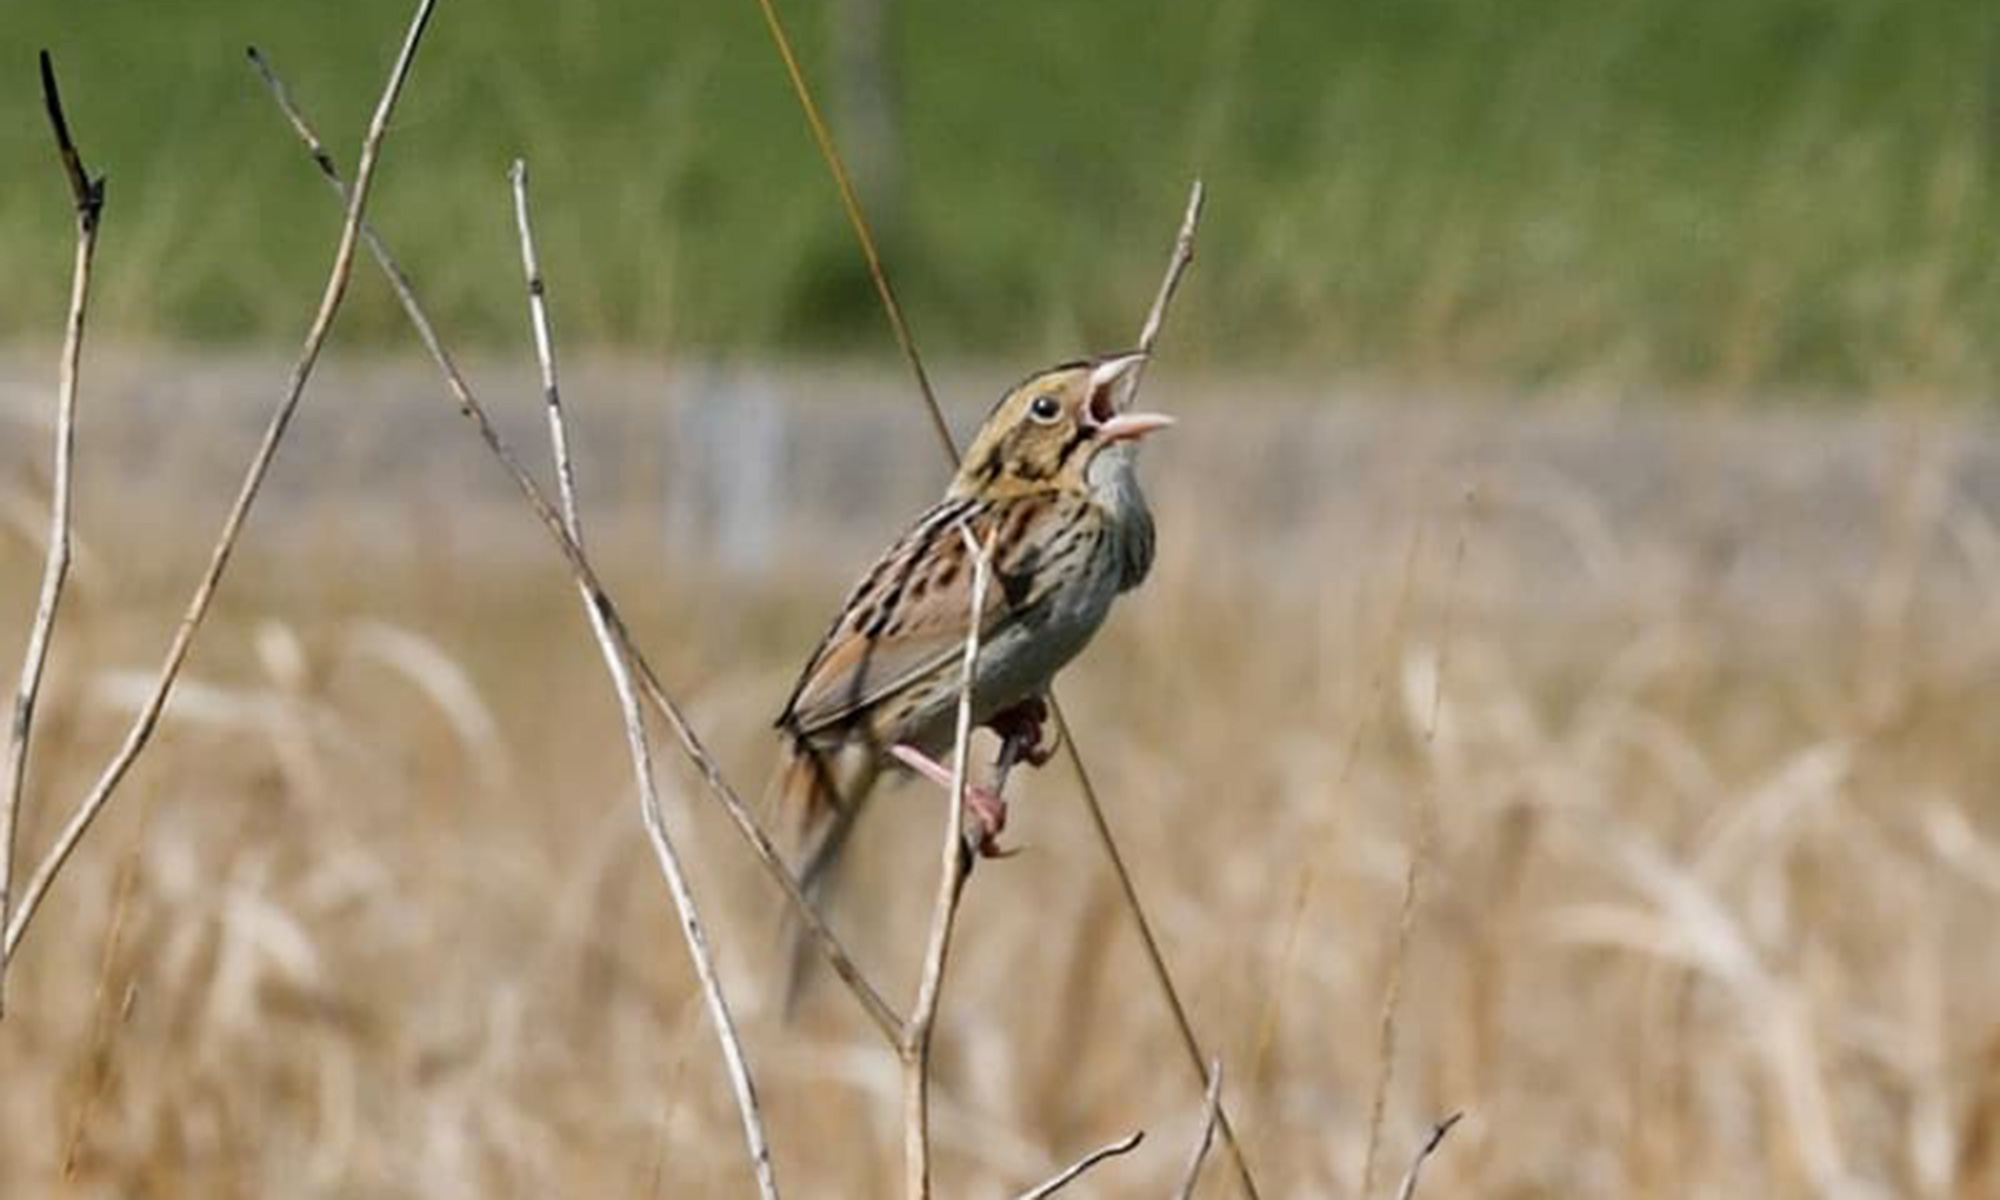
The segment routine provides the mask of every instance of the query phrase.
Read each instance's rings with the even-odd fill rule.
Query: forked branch
[[[77,229],[69,304],[60,363],[49,525],[43,575],[9,722],[4,781],[0,779],[0,932],[6,928],[11,908],[13,869],[34,719],[71,560],[72,480],[81,349],[98,231],[105,195],[105,180],[89,176],[70,132],[49,53],[44,49],[39,56],[40,77],[47,116],[74,205]],[[5,970],[9,955],[0,949],[0,1015],[5,1013]]]
[[[0,961],[11,960],[48,890],[151,739],[228,566],[250,512],[299,405],[345,295],[350,278],[363,213],[390,120],[437,0],[419,1],[363,141],[353,192],[347,205],[334,258],[315,315],[282,394],[224,520],[205,569],[182,614],[152,688],[127,735],[57,837],[7,917]]]

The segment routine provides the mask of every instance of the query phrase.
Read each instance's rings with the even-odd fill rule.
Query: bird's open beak
[[[1087,410],[1097,435],[1106,442],[1135,439],[1173,424],[1173,418],[1161,414],[1121,412],[1121,408],[1126,399],[1124,385],[1149,356],[1141,350],[1108,358],[1092,368],[1090,379],[1090,400]]]

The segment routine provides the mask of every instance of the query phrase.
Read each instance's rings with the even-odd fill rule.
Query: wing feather
[[[804,738],[841,726],[886,696],[933,671],[962,650],[970,614],[971,562],[959,528],[966,526],[981,543],[998,530],[995,556],[1003,572],[1009,561],[1008,544],[1020,545],[1029,522],[1047,505],[1030,498],[991,503],[958,496],[933,507],[881,557],[849,595],[839,615],[805,669],[778,724]],[[992,587],[981,613],[981,639],[995,636],[1026,607],[1017,589]]]

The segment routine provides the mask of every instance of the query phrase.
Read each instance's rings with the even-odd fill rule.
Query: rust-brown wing
[[[939,668],[962,650],[969,623],[972,560],[959,529],[966,526],[981,543],[997,527],[1005,538],[1021,527],[1027,514],[1015,508],[1026,501],[991,502],[961,497],[948,499],[931,509],[878,560],[848,596],[838,617],[806,667],[778,724],[803,738],[839,727],[901,688]],[[992,586],[981,614],[981,638],[994,636],[1015,613],[1004,586]],[[996,550],[996,558],[1005,563],[1006,554]]]

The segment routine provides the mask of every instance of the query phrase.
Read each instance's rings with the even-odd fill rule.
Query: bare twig
[[[1188,1061],[1201,1077],[1205,1090],[1214,1085],[1206,1070],[1203,1049],[1110,823],[1081,751],[1079,740],[1052,688],[1049,703],[1067,758],[1076,776],[1094,832],[1117,881],[1159,991],[1166,1002]],[[1151,355],[1162,331],[1167,313],[1194,256],[1194,248],[1205,201],[1205,186],[1199,178],[1192,183],[1186,208],[1164,276],[1140,333],[1138,349]],[[1259,1200],[1259,1191],[1226,1108],[1217,1108],[1217,1120],[1246,1200]],[[1148,359],[1138,365],[1125,386],[1124,401],[1129,405],[1136,397]]]
[[[1200,1076],[1205,1089],[1213,1085],[1199,1039],[1108,820],[1073,731],[1061,707],[1051,695],[1051,708],[1070,763],[1076,774],[1090,820],[1122,894],[1158,988],[1169,1009],[1187,1059]],[[1191,260],[1205,195],[1202,183],[1195,181],[1167,270],[1141,333],[1139,349],[1151,352],[1162,328],[1164,316]],[[1230,1152],[1242,1193],[1250,1200],[1258,1200],[1259,1192],[1225,1105],[1217,1108],[1217,1125]],[[1137,382],[1128,385],[1125,395],[1128,404],[1136,394]]]
[[[1137,349],[1151,355],[1162,329],[1167,312],[1185,274],[1193,262],[1195,241],[1205,200],[1205,186],[1198,177],[1192,184],[1184,215],[1164,278],[1142,328]],[[1129,391],[1136,393],[1138,380],[1148,363],[1141,361],[1130,375]]]
[[[1217,1058],[1210,1061],[1207,1072],[1209,1081],[1203,1104],[1200,1132],[1175,1193],[1175,1200],[1191,1200],[1200,1176],[1201,1170],[1212,1143],[1220,1115],[1223,1078],[1221,1060]]]
[[[1454,1112],[1434,1126],[1424,1143],[1416,1152],[1397,1192],[1397,1200],[1413,1200],[1416,1193],[1423,1165],[1438,1148],[1452,1129],[1464,1116],[1463,1112]]]
[[[353,190],[321,300],[287,384],[221,528],[209,560],[171,640],[155,684],[126,737],[34,873],[16,908],[9,913],[0,960],[12,957],[48,889],[151,738],[228,565],[250,511],[300,402],[349,284],[362,214],[392,113],[437,0],[420,0],[364,138]]]
[[[683,750],[696,767],[712,797],[720,803],[768,873],[778,882],[803,927],[885,1039],[894,1044],[899,1040],[903,1021],[865,976],[805,896],[782,855],[730,784],[640,649],[588,561],[569,536],[558,513],[494,425],[436,331],[406,275],[384,242],[365,225],[361,236],[445,380],[447,389],[554,541],[576,580],[590,589],[592,599],[637,672],[640,688],[675,734]],[[336,195],[344,198],[350,193],[313,130],[273,70],[253,46],[249,58]]]
[[[96,242],[105,193],[104,179],[89,177],[69,130],[49,52],[39,54],[40,75],[47,114],[75,207],[77,229],[71,288],[60,367],[49,526],[43,576],[10,719],[5,779],[0,785],[0,930],[4,930],[10,910],[13,865],[34,717],[71,559],[72,465],[81,350]],[[0,1014],[4,1013],[6,953],[0,951]]]
[[[898,1046],[904,1078],[905,1118],[905,1194],[908,1200],[927,1200],[930,1195],[929,1112],[930,1047],[950,944],[973,857],[965,839],[964,815],[972,720],[972,689],[980,642],[980,621],[989,582],[991,543],[982,546],[963,524],[958,531],[973,561],[969,615],[961,671],[946,833],[941,854],[940,876],[917,997]]]
[[[579,581],[578,590],[616,691],[639,795],[642,820],[679,915],[681,928],[725,1060],[760,1197],[776,1200],[779,1194],[752,1076],[708,946],[704,928],[662,810],[643,713],[625,653],[587,585]],[[544,280],[539,264],[529,214],[526,162],[516,159],[510,174],[533,330],[566,532],[581,553],[584,537],[566,426],[562,408]]]
[[[1068,719],[1052,695],[1049,702],[1075,777],[1084,795],[1084,806],[1122,893],[1150,968],[1180,1037],[1180,1046],[1200,1076],[1205,1090],[1215,1088],[1198,1037],[1166,959],[1131,875],[1098,795]],[[1174,235],[1174,251],[1166,263],[1166,271],[1138,336],[1138,347],[1150,356],[1166,320],[1166,312],[1194,260],[1194,237],[1200,228],[1206,191],[1199,179],[1188,190],[1188,207],[1180,219],[1180,232]],[[1258,1200],[1258,1188],[1227,1108],[1218,1100],[1216,1107],[1216,1128],[1222,1129],[1222,1141],[1230,1150],[1230,1162],[1236,1166],[1236,1181],[1249,1200]],[[1138,393],[1138,375],[1125,387],[1128,405]]]
[[[1076,1161],[1059,1173],[1028,1191],[1020,1194],[1015,1200],[1045,1200],[1106,1159],[1119,1156],[1136,1149],[1144,1139],[1144,1131],[1134,1132],[1122,1139],[1100,1146]]]

